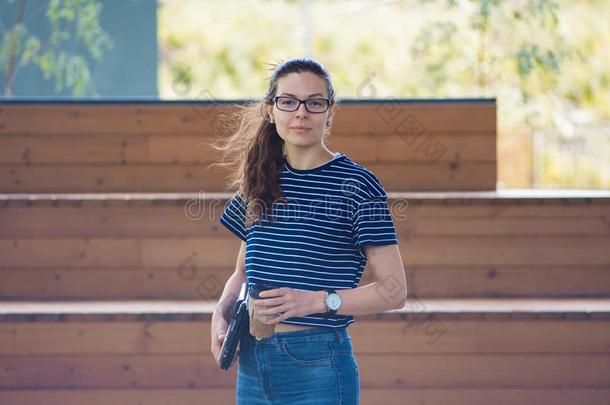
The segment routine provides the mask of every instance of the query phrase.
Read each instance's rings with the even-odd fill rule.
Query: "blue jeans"
[[[304,330],[276,333],[269,337],[259,340],[248,334],[246,339],[240,343],[236,387],[236,401],[238,405],[277,404],[297,405],[302,404],[355,405],[359,403],[360,390],[358,365],[353,354],[351,339],[346,327],[337,328],[325,327],[314,327]]]

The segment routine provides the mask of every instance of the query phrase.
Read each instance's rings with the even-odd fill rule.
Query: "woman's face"
[[[306,110],[304,104],[300,105],[297,111],[290,112],[279,110],[275,104],[268,107],[269,116],[273,118],[278,133],[285,143],[297,146],[307,146],[321,144],[326,127],[326,122],[334,112],[334,104],[324,113],[312,113]],[[300,73],[291,73],[282,77],[278,81],[276,96],[291,96],[303,100],[314,98],[329,98],[324,80],[315,74],[308,72]]]

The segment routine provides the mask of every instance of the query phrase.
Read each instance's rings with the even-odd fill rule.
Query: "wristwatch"
[[[341,304],[341,300],[339,295],[337,294],[335,290],[327,290],[327,294],[325,298],[326,310],[325,314],[329,314],[332,315],[336,314],[336,313],[339,308]]]

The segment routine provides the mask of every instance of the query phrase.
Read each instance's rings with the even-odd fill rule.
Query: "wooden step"
[[[240,241],[219,223],[220,215],[232,193],[197,193],[167,194],[130,193],[122,194],[0,194],[0,297],[5,300],[38,299],[218,299],[226,281],[234,269]],[[575,298],[610,297],[610,192],[583,190],[507,190],[493,192],[389,193],[389,201],[404,263],[410,294],[428,298],[519,297]],[[373,282],[371,271],[365,269],[361,285]]]
[[[601,404],[607,398],[610,379],[610,300],[429,300],[412,298],[403,309],[376,315],[356,316],[356,322],[348,327],[360,371],[362,404],[422,404],[426,401],[456,404],[522,403]],[[201,403],[202,397],[220,403],[231,403],[234,399],[237,366],[226,372],[217,367],[210,353],[210,319],[215,303],[210,301],[188,302],[165,301],[81,302],[56,302],[0,303],[0,403],[66,404],[89,403],[162,403],[169,398],[184,404]]]

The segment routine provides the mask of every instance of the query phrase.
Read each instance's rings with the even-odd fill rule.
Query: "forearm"
[[[406,285],[400,285],[392,284],[393,289],[388,290],[381,281],[375,281],[367,285],[351,289],[335,290],[341,299],[341,305],[337,311],[337,315],[365,315],[381,313],[390,310],[400,308],[404,305],[406,297]],[[326,309],[324,300],[326,296],[326,291],[318,291],[316,298],[316,307],[319,313],[324,313]]]
[[[245,280],[240,277],[235,273],[226,281],[225,287],[221,296],[218,302],[214,312],[213,317],[220,315],[228,322],[232,316],[231,312],[239,296],[240,289],[242,284]]]

